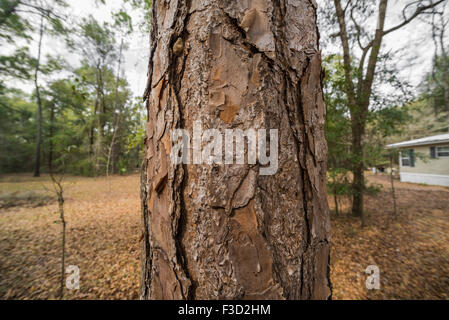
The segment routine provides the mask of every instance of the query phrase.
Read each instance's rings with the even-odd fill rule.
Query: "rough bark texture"
[[[153,2],[150,65],[146,96],[148,113],[146,152],[142,173],[142,207],[143,235],[141,299],[328,299],[331,295],[329,276],[329,218],[325,187],[327,148],[323,131],[325,112],[321,84],[321,59],[316,22],[316,2],[307,0],[272,1],[264,0],[226,1],[212,0],[170,1],[158,0]],[[225,129],[279,129],[279,170],[272,176],[259,176],[259,165],[174,165],[170,159],[171,144],[170,135],[175,127],[191,130],[196,120],[201,120],[204,129],[213,128],[225,133]]]

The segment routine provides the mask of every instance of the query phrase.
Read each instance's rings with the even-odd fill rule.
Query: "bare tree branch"
[[[404,8],[403,12],[404,20],[403,22],[383,32],[383,35],[386,35],[390,33],[403,27],[408,24],[421,14],[425,12],[426,10],[431,9],[435,7],[446,0],[440,0],[435,3],[432,3],[426,6],[422,6],[417,8],[416,10],[410,17],[406,18],[405,15],[405,11],[408,6],[410,6],[410,4]]]

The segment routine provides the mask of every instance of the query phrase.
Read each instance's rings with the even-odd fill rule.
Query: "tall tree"
[[[366,0],[334,0],[333,5],[329,2],[327,3],[328,17],[336,16],[330,20],[336,23],[338,32],[333,35],[340,37],[345,74],[345,88],[351,119],[352,143],[352,152],[353,162],[352,166],[353,178],[353,204],[352,211],[354,215],[360,216],[364,225],[363,204],[363,196],[365,187],[364,174],[365,165],[364,156],[364,140],[370,107],[372,100],[373,88],[381,55],[381,49],[384,37],[404,27],[421,15],[432,12],[434,8],[446,0],[434,1],[430,0],[408,1],[404,6],[402,13],[403,20],[389,28],[384,27],[388,10],[388,0],[380,0],[375,2]],[[377,23],[374,32],[369,30],[370,18],[377,14]]]
[[[316,7],[313,1],[261,1],[253,2],[209,0],[205,1],[153,1],[150,64],[146,94],[148,117],[145,160],[142,175],[143,243],[141,298],[146,299],[214,299],[219,298],[326,299],[331,296],[329,273],[329,217],[325,185],[327,149],[324,133],[325,110],[321,84],[321,58],[316,21]],[[204,128],[213,128],[222,134],[228,129],[278,129],[279,150],[272,146],[269,151],[278,161],[278,169],[273,175],[262,175],[264,166],[261,160],[254,164],[222,164],[216,157],[212,164],[178,165],[171,161],[171,135],[180,127],[192,133],[195,121],[201,121]],[[201,139],[205,145],[209,139],[205,134]],[[245,159],[250,153],[245,148]]]
[[[120,76],[123,60],[123,51],[127,45],[125,42],[124,38],[130,35],[133,30],[131,17],[124,11],[122,10],[114,15],[115,21],[114,26],[120,34],[120,44],[118,52],[118,60],[114,94],[113,111],[114,115],[113,126],[113,132],[108,151],[106,167],[106,176],[109,177],[110,168],[114,174],[114,166],[116,162],[119,147],[116,143],[116,138],[119,132],[120,126],[120,119],[121,119],[124,106],[119,104],[119,94]]]
[[[100,161],[103,155],[104,139],[104,133],[106,121],[106,114],[108,106],[106,104],[106,96],[105,79],[117,56],[117,49],[114,31],[108,23],[101,24],[90,15],[88,19],[84,19],[80,27],[80,36],[79,47],[83,55],[85,63],[91,67],[95,73],[95,78],[94,85],[96,93],[96,97],[93,112],[95,120],[91,125],[90,136],[90,151],[92,160],[94,163],[94,175],[98,174],[100,169]],[[95,136],[95,129],[97,132]]]

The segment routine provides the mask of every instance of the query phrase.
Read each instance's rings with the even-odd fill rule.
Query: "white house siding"
[[[420,183],[425,184],[434,185],[449,186],[449,157],[442,157],[435,159],[430,158],[430,146],[411,146],[406,149],[414,149],[415,157],[415,167],[403,166],[400,160],[400,180],[404,182]],[[425,159],[420,159],[419,154],[424,155]],[[432,145],[435,146],[443,146],[443,144],[439,145]]]
[[[401,172],[400,175],[400,181],[403,182],[419,183],[421,184],[436,185],[445,186],[449,187],[449,175],[437,175],[429,174],[417,173],[413,173]]]

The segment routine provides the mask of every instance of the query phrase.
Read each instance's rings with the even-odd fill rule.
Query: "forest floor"
[[[332,211],[332,237],[331,276],[334,299],[449,299],[449,188],[425,186],[396,182],[398,205],[398,217],[393,216],[393,207],[388,176],[369,176],[370,181],[383,186],[381,193],[366,198],[367,227],[361,229],[360,220],[345,213],[336,214]],[[65,207],[67,226],[66,266],[77,265],[80,271],[80,290],[65,291],[65,299],[138,299],[140,268],[140,219],[139,176],[100,178],[67,177],[64,184],[66,200]],[[36,179],[23,175],[0,177],[0,299],[58,299],[60,282],[61,232],[57,204],[51,190],[51,182],[48,176]],[[380,290],[367,290],[365,284],[366,277],[365,270],[369,265],[377,265],[380,271]],[[348,212],[350,208],[341,203],[342,212]],[[330,198],[330,206],[333,211],[333,202]]]
[[[347,214],[350,210],[348,205],[342,207],[346,213],[336,216],[333,203],[330,198],[332,227],[331,276],[334,299],[449,299],[449,188],[406,183],[395,181],[398,215],[394,217],[393,201],[389,176],[368,174],[368,182],[382,186],[381,191],[374,196],[368,196],[365,200],[366,227],[362,229],[360,219]],[[378,266],[380,273],[380,290],[368,290],[365,283],[369,275],[364,272],[369,265]]]
[[[80,271],[80,290],[65,291],[65,299],[138,299],[140,272],[140,199],[139,176],[133,176],[112,176],[109,181],[105,178],[66,177],[64,185],[66,201],[65,212],[67,223],[66,267],[70,265],[78,266]],[[51,192],[45,190],[53,187],[48,175],[37,179],[22,175],[3,177],[0,181],[0,299],[53,299],[59,297],[61,270],[61,226],[59,218],[57,201],[52,200],[44,205],[31,200],[27,206],[21,201],[19,206],[10,207],[11,204],[1,200],[10,197],[27,199],[52,196]]]

